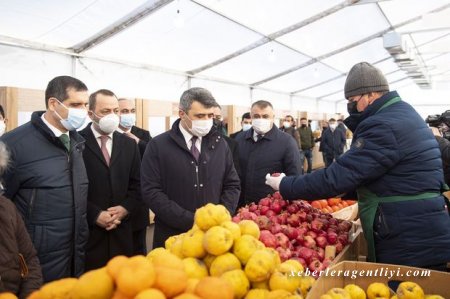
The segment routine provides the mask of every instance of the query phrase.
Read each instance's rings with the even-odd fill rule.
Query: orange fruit
[[[331,207],[333,211],[334,212],[339,211],[339,207],[336,205],[335,205]]]
[[[156,279],[154,285],[154,287],[162,291],[166,297],[170,298],[175,296],[184,292],[187,287],[188,283],[188,277],[185,272],[180,270],[162,267],[155,267],[156,275]]]
[[[128,257],[121,255],[113,257],[107,264],[106,267],[107,273],[114,279],[116,279],[118,274],[123,266],[126,265],[129,259]]]
[[[319,201],[312,201],[311,204],[312,207],[319,209],[323,208],[322,207]]]
[[[323,199],[321,200],[319,200],[319,202],[322,208],[324,208],[328,207],[328,203],[327,200]]]
[[[173,298],[174,299],[201,299],[203,298],[196,296],[198,295],[188,293],[184,293],[184,294],[179,295]]]
[[[42,286],[40,290],[39,291],[39,297],[36,298],[62,298],[69,297],[73,289],[78,282],[79,281],[75,278],[65,278],[50,282]]]
[[[195,294],[203,299],[234,299],[234,293],[233,288],[230,283],[223,279],[216,277],[206,277],[201,279],[197,285],[195,290]]]
[[[344,208],[349,206],[348,205],[348,204],[345,200],[341,202],[341,203]]]
[[[149,288],[151,289],[147,289],[140,292],[133,298],[136,299],[166,299],[166,297],[160,290],[153,288]]]
[[[136,256],[129,259],[128,263],[122,267],[116,279],[117,289],[123,294],[130,297],[133,297],[140,292],[151,287],[155,281],[155,270],[152,264],[146,257],[142,256]]]
[[[105,267],[99,269],[90,271],[83,274],[74,285],[69,297],[57,297],[60,298],[85,299],[110,299],[114,292],[114,282],[112,278],[108,273]]]
[[[111,299],[133,299],[132,297],[126,296],[123,294],[119,292],[121,291],[116,290],[113,295]]]
[[[0,293],[0,299],[17,299],[18,297],[14,294],[10,292],[2,292],[4,293]]]

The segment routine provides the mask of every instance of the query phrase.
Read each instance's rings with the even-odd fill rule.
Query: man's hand
[[[139,144],[140,139],[129,131],[128,132],[124,132],[125,135],[135,140],[137,144],[138,142]]]
[[[272,176],[269,174],[266,175],[266,179],[265,184],[271,186],[274,190],[278,191],[279,190],[279,186],[281,181],[286,175],[283,173],[279,174],[281,175],[276,176]]]
[[[119,205],[117,206],[111,207],[107,209],[111,216],[120,221],[123,219],[128,215],[128,211],[123,207]]]

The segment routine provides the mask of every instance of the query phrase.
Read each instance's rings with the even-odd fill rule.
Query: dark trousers
[[[304,155],[302,161],[302,165],[303,167],[304,163],[305,158],[307,162],[307,173],[311,173],[312,171],[312,158],[313,154],[312,153],[312,149],[307,149],[309,150],[303,150]]]
[[[147,253],[146,238],[146,234],[147,228],[145,228],[133,232],[133,240],[134,254],[139,255],[146,255]]]
[[[323,153],[324,163],[325,163],[325,167],[329,167],[340,155],[339,154],[331,153]]]

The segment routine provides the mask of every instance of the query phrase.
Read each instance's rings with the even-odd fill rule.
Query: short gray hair
[[[215,99],[212,95],[211,92],[206,89],[198,87],[195,87],[184,91],[180,99],[179,108],[187,113],[190,109],[193,102],[196,101],[200,103],[207,108],[217,107],[218,105]]]
[[[10,160],[9,161],[10,155],[6,145],[1,141],[0,142],[0,177],[5,172],[8,167]]]

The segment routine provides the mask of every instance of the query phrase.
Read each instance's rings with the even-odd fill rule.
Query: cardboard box
[[[419,268],[395,265],[371,263],[351,261],[345,261],[332,266],[328,270],[328,276],[322,275],[316,282],[305,299],[318,299],[332,288],[337,287],[342,288],[348,284],[355,284],[366,290],[369,285],[374,282],[386,283],[396,281],[411,281],[419,284],[424,290],[426,294],[437,294],[449,299],[450,297],[450,273],[435,271]],[[368,270],[372,272],[372,276],[368,275]]]

